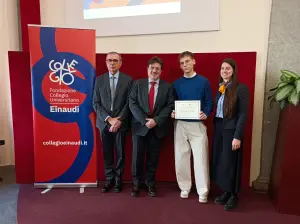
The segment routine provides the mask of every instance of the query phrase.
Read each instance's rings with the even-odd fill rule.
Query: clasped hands
[[[120,127],[122,123],[119,119],[120,119],[120,117],[110,118],[112,117],[108,118],[108,122],[109,122],[111,126],[109,130],[109,132],[117,132]]]
[[[156,123],[154,119],[150,118],[146,118],[147,121],[145,125],[150,129],[154,128],[157,124]]]
[[[199,119],[202,120],[206,120],[207,118],[206,114],[205,113],[201,111],[199,114]],[[173,110],[172,114],[171,112],[171,117],[174,118],[175,118],[175,111]]]
[[[120,127],[122,123],[119,119],[121,118],[119,117],[113,118],[109,117],[111,118],[108,118],[108,122],[109,122],[111,126],[109,130],[109,132],[117,132]],[[147,121],[145,125],[150,129],[154,128],[157,125],[155,121],[153,120],[155,119],[150,118],[146,118]]]

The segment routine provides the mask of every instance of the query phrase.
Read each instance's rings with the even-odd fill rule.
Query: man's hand
[[[237,139],[233,139],[232,144],[232,151],[235,151],[240,148],[241,144],[241,141]]]
[[[110,119],[109,117],[107,121],[110,123],[111,126],[120,127],[121,125],[121,121],[119,119],[121,118],[119,117],[114,118],[110,117]]]
[[[201,111],[199,115],[200,120],[206,120],[207,118],[206,114]]]
[[[117,132],[119,128],[117,127],[111,126],[109,130],[109,132]]]
[[[120,127],[122,122],[119,120],[120,118],[121,117],[111,118],[112,117],[108,118],[108,122],[109,122],[111,126],[109,130],[111,132],[117,132]]]
[[[175,118],[175,110],[173,110],[171,114],[171,118]]]
[[[150,118],[146,118],[147,122],[145,125],[150,129],[156,126],[157,125],[155,121],[154,120]]]

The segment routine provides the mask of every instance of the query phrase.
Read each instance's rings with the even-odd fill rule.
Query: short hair
[[[120,53],[113,51],[109,52],[108,51],[107,55],[113,54],[117,54],[119,57],[120,61],[122,61],[122,57]]]
[[[163,69],[164,64],[161,58],[160,58],[156,56],[152,57],[148,62],[148,67],[153,64],[156,63],[160,64],[161,65],[161,69]]]
[[[195,59],[194,54],[192,52],[188,51],[183,51],[185,52],[182,52],[178,57],[179,62],[181,58],[186,57],[190,57],[191,59]]]

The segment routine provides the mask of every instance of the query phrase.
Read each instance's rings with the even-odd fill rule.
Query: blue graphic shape
[[[128,6],[131,6],[140,5],[145,1],[143,0],[129,0],[128,2]]]
[[[40,30],[40,41],[42,52],[44,57],[39,60],[32,68],[32,78],[33,104],[36,110],[45,117],[55,122],[64,123],[69,123],[76,122],[80,131],[80,139],[82,142],[86,141],[88,145],[80,145],[78,153],[73,163],[65,173],[54,179],[43,182],[36,182],[39,183],[76,183],[86,169],[92,156],[94,145],[94,140],[93,127],[89,118],[89,115],[93,112],[92,101],[93,88],[95,77],[95,70],[92,64],[84,58],[78,55],[68,52],[58,52],[55,43],[55,28],[41,27]],[[74,59],[79,63],[74,67],[84,75],[85,80],[84,80],[74,75],[74,82],[69,87],[86,94],[86,98],[79,107],[79,113],[51,113],[49,109],[50,105],[43,95],[42,88],[42,83],[44,78],[49,72],[49,63],[52,59],[56,62],[61,62],[65,59],[70,64]]]
[[[90,9],[90,4],[95,1],[93,0],[84,0],[84,9]],[[97,3],[97,4],[101,4],[104,0],[98,0]]]
[[[90,5],[93,1],[94,0],[84,0],[84,9],[89,9]]]

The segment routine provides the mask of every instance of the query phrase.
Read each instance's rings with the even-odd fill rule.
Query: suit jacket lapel
[[[219,99],[221,95],[221,94],[218,90],[217,92],[216,97],[216,102],[217,104]]]
[[[149,86],[148,79],[145,79],[144,83],[141,85],[143,85],[142,88],[141,93],[144,100],[143,99],[144,104],[144,108],[147,113],[151,112],[150,111],[149,104],[149,98],[148,100],[149,93],[148,95],[149,90]]]
[[[107,99],[111,99],[111,94],[110,85],[109,74],[108,72],[105,76],[105,80],[104,78],[105,83],[105,87],[109,98]]]
[[[159,104],[163,95],[164,86],[162,85],[164,85],[162,81],[159,82],[158,90],[155,102],[154,109],[153,111],[156,112],[154,111],[158,108],[157,107]]]
[[[121,87],[122,87],[123,83],[124,79],[123,81],[123,77],[122,73],[119,73],[119,76],[116,88],[115,97],[116,98],[118,94]]]

